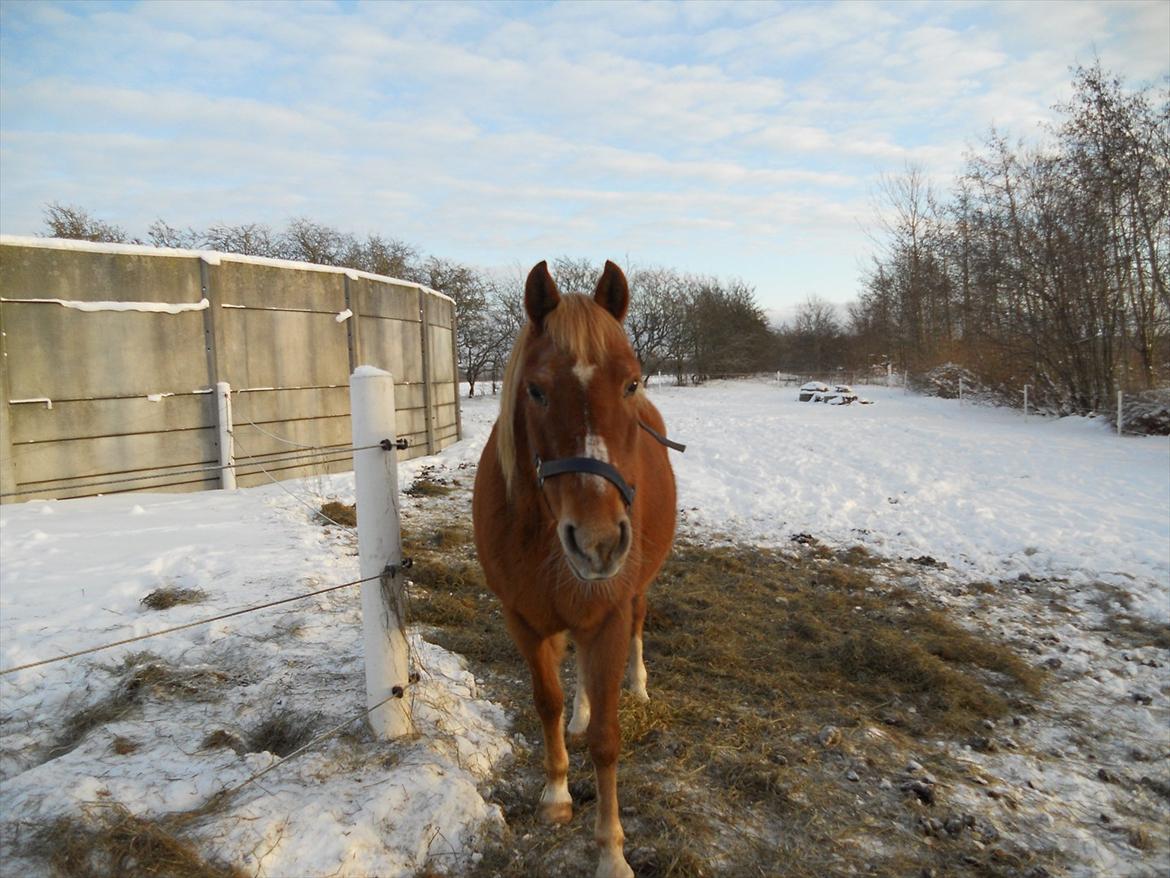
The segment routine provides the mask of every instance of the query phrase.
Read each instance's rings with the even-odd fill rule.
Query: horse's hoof
[[[569,737],[575,740],[579,740],[583,738],[588,728],[589,722],[589,717],[585,715],[575,714],[569,723],[566,730]]]
[[[643,703],[648,703],[650,698],[645,686],[637,687],[636,686],[629,689],[629,690],[633,698],[637,701]]]
[[[539,807],[539,819],[543,822],[549,824],[560,825],[569,823],[572,818],[573,811],[571,802],[552,802],[546,803],[542,802]]]
[[[603,853],[595,873],[595,878],[633,878],[634,872],[621,853],[611,856]]]

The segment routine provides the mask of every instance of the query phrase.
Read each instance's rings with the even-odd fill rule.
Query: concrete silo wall
[[[410,440],[405,458],[436,452],[459,439],[454,302],[419,285],[348,270],[232,255],[36,239],[0,238],[0,494],[5,502],[42,497],[70,497],[138,490],[195,490],[219,487],[219,426],[214,389],[218,381],[230,383],[238,483],[243,486],[266,483],[265,470],[277,479],[345,471],[352,466],[343,449],[350,445],[348,375],[359,364],[378,366],[394,375],[398,436]]]

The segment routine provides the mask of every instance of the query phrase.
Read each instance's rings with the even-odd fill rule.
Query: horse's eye
[[[632,396],[638,390],[639,384],[639,380],[633,380],[626,386],[624,396],[627,397]]]
[[[548,401],[543,392],[534,384],[528,384],[528,390],[529,396],[539,405],[547,407]]]

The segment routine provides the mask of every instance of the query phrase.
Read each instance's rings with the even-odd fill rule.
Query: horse
[[[629,304],[629,285],[619,266],[607,260],[593,296],[560,293],[544,261],[534,266],[526,279],[524,298],[527,320],[513,348],[504,374],[499,414],[479,461],[473,496],[474,544],[488,584],[500,601],[509,634],[530,668],[534,703],[543,727],[545,782],[537,811],[543,821],[561,825],[572,820],[560,669],[568,635],[574,641],[578,673],[569,735],[586,740],[596,777],[595,840],[599,849],[597,878],[634,875],[624,856],[617,793],[617,762],[620,746],[618,703],[624,669],[634,698],[648,700],[642,645],[647,590],[672,547],[676,523],[676,487],[666,447],[684,448],[666,438],[664,420],[644,392],[640,366],[622,326]]]

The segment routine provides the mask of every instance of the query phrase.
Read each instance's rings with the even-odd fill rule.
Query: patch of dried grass
[[[146,876],[150,878],[244,878],[245,873],[236,867],[204,859],[192,843],[176,835],[176,828],[163,821],[155,821],[135,816],[122,806],[89,807],[83,815],[59,817],[37,828],[22,853],[46,861],[54,874],[63,878],[121,878],[125,876]]]
[[[335,524],[349,527],[356,527],[356,504],[343,504],[338,501],[330,501],[323,504],[319,511],[320,524],[325,525]]]
[[[140,603],[147,608],[155,610],[165,610],[180,605],[194,604],[203,602],[207,596],[203,590],[195,588],[184,588],[172,586],[166,586],[153,591],[143,598]]]
[[[445,496],[457,489],[453,486],[421,475],[403,492],[412,497],[434,497]]]
[[[168,700],[178,699],[200,701],[213,700],[219,697],[219,688],[231,679],[228,675],[209,667],[177,667],[167,664],[151,653],[130,654],[120,664],[105,668],[120,678],[118,685],[104,697],[68,716],[56,741],[49,752],[49,758],[55,758],[71,751],[95,728],[125,718],[142,705],[147,697]]]

